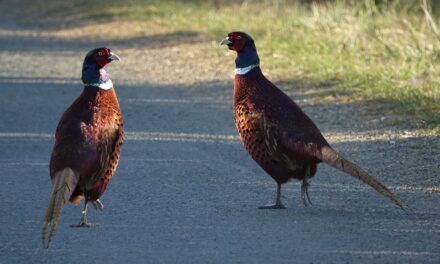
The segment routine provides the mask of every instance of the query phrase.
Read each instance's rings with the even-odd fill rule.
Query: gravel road
[[[310,190],[313,206],[305,208],[301,203],[299,183],[293,182],[283,186],[282,198],[287,210],[257,210],[258,206],[274,202],[275,182],[250,159],[239,141],[233,124],[231,107],[233,54],[226,51],[224,59],[211,61],[197,57],[196,49],[223,49],[189,32],[178,35],[165,33],[106,40],[81,34],[110,26],[104,25],[60,30],[24,27],[0,14],[0,93],[0,216],[0,263],[440,263],[440,139],[435,137],[417,136],[409,125],[393,126],[386,117],[366,112],[360,103],[314,103],[313,87],[292,88],[289,93],[315,121],[336,149],[380,179],[417,211],[418,219],[409,218],[387,200],[356,180],[323,164],[312,180]],[[89,221],[102,224],[96,229],[71,229],[69,225],[79,222],[82,208],[69,205],[65,209],[51,246],[47,251],[41,247],[40,230],[51,187],[48,172],[48,164],[56,125],[63,111],[81,92],[80,74],[83,57],[88,50],[101,45],[107,45],[123,59],[109,66],[108,70],[116,87],[125,121],[126,138],[118,170],[102,199],[105,206],[103,213],[90,210]]]

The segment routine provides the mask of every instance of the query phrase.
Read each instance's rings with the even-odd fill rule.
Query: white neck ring
[[[244,75],[248,73],[248,72],[254,68],[258,67],[260,65],[258,64],[253,64],[255,65],[251,65],[243,68],[236,68],[235,70],[235,74],[238,75]]]
[[[89,86],[99,87],[99,88],[104,90],[108,90],[112,88],[113,88],[113,84],[111,80],[112,79],[108,79],[106,82],[102,83],[88,83],[84,85]]]

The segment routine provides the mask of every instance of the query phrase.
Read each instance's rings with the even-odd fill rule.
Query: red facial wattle
[[[112,55],[110,50],[108,49],[101,49],[96,53],[95,58],[96,63],[102,68],[106,66],[111,60],[109,60],[109,57]]]
[[[95,59],[97,64],[102,68],[106,66],[109,62],[109,61],[106,57],[102,56],[96,56],[96,58]]]
[[[229,45],[228,46],[230,50],[233,50],[238,52],[242,50],[245,46],[246,42],[244,38],[242,36],[238,35],[231,34],[229,37],[229,38],[232,43]]]
[[[242,39],[238,40],[236,40],[233,44],[232,46],[234,50],[238,52],[242,50],[243,49],[245,45],[245,41]]]

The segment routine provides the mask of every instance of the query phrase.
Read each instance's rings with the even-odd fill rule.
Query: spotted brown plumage
[[[87,223],[86,215],[88,202],[92,203],[98,210],[104,208],[99,199],[104,192],[117,167],[123,141],[123,121],[117,97],[110,78],[103,68],[113,60],[119,60],[119,57],[106,48],[98,48],[89,52],[84,60],[82,78],[85,87],[81,94],[63,114],[56,129],[55,140],[50,161],[50,175],[52,182],[52,192],[42,229],[43,246],[48,247],[65,204],[68,200],[76,205],[84,198],[84,208],[80,224],[73,226],[78,227],[89,227],[94,225]]]
[[[248,34],[241,32],[232,32],[220,43],[227,45],[229,49],[237,52],[233,99],[234,121],[244,146],[251,156],[277,183],[277,192],[275,205],[259,207],[263,209],[272,208],[284,208],[280,199],[281,185],[293,178],[302,181],[301,191],[303,204],[311,203],[308,192],[308,180],[314,176],[317,170],[317,165],[322,162],[343,171],[364,182],[391,200],[406,212],[413,211],[384,185],[357,166],[344,158],[334,150],[330,146],[314,123],[293,100],[280,90],[263,75],[259,66],[259,59],[254,41]]]

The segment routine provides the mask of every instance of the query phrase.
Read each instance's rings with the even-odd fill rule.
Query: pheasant
[[[104,68],[109,62],[121,59],[108,48],[98,48],[89,52],[85,57],[82,70],[82,80],[84,84],[84,91],[63,114],[56,129],[55,140],[50,161],[50,175],[52,183],[52,190],[42,229],[42,240],[44,248],[48,248],[64,207],[68,200],[76,206],[81,200],[85,199],[80,223],[71,227],[92,227],[97,225],[87,223],[87,206],[90,201],[96,209],[103,210],[103,205],[99,199],[104,192],[117,167],[123,141],[123,121],[118,101],[112,82]]]
[[[331,147],[312,120],[305,114],[297,104],[264,76],[259,66],[259,58],[254,41],[248,34],[241,32],[231,32],[220,44],[227,45],[229,49],[237,52],[233,98],[234,121],[244,146],[251,156],[275,181],[277,185],[276,192],[276,200],[274,205],[258,207],[262,209],[276,209],[285,208],[281,202],[281,185],[293,178],[301,181],[301,197],[305,206],[311,203],[308,191],[309,181],[315,174],[319,163],[323,162],[352,176],[364,182],[383,195],[387,197],[407,213],[413,212],[410,208],[378,180],[370,176],[358,166],[344,158]]]

